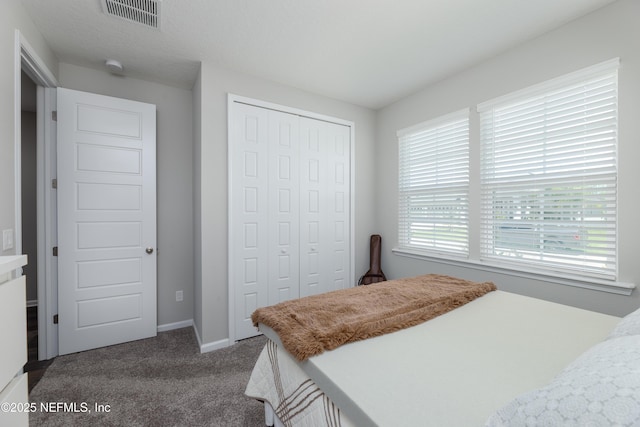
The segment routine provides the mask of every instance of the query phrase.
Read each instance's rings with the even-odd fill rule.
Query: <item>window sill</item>
[[[481,261],[475,260],[456,258],[444,255],[438,256],[416,250],[401,248],[393,248],[392,252],[399,256],[429,261],[448,265],[485,271],[530,279],[552,283],[583,288],[622,295],[630,295],[637,285],[632,283],[616,282],[573,276],[555,276],[547,275],[532,271],[517,270],[503,266],[491,265]]]

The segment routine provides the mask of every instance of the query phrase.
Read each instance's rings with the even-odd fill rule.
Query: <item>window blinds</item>
[[[468,198],[469,176],[469,109],[398,131],[399,147],[399,246],[405,248],[423,250],[459,256],[468,256]]]
[[[554,273],[575,274],[615,280],[617,269],[616,219],[617,203],[616,193],[617,173],[617,62],[573,78],[569,77],[545,86],[519,92],[516,97],[479,106],[481,134],[481,259],[495,263],[505,263]]]

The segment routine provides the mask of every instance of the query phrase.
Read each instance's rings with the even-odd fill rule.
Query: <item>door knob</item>
[[[151,247],[147,247],[145,251],[146,251],[147,254],[152,254],[154,249]]]

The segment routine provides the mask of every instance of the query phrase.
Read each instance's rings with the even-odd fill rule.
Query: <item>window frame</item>
[[[467,258],[469,253],[469,189],[470,109],[466,108],[408,127],[397,132],[398,144],[398,247],[430,254]],[[450,214],[448,219],[437,213],[422,215],[422,226],[416,226],[418,216],[410,212],[414,210],[431,208],[433,213],[437,206],[444,203],[456,208],[455,212]],[[442,174],[429,178],[426,173],[415,171],[416,163],[406,156],[417,155],[416,151],[420,151],[420,156],[429,160],[427,167],[440,170]],[[452,139],[457,143],[453,149],[447,148],[442,152],[442,141]],[[425,235],[422,239],[414,238],[419,232]],[[446,163],[448,167],[443,169],[438,162]],[[461,162],[465,163],[464,171],[461,175]],[[403,170],[411,170],[415,170],[403,176]],[[414,144],[414,148],[408,149],[406,144]],[[461,236],[465,236],[463,244],[459,244]],[[408,201],[412,198],[417,201],[413,204]],[[445,226],[449,228],[448,232],[444,230]]]
[[[479,104],[470,113],[470,177],[471,181],[469,198],[470,208],[470,226],[474,228],[469,230],[469,254],[467,258],[445,253],[440,253],[403,246],[398,239],[392,253],[399,256],[417,259],[439,264],[533,280],[537,282],[544,282],[590,289],[623,295],[630,295],[636,284],[620,281],[617,273],[615,279],[581,275],[578,271],[545,271],[529,266],[517,266],[488,259],[483,259],[480,254],[480,231],[475,229],[480,223],[481,200],[480,195],[480,148],[479,111],[492,105],[510,101],[528,94],[542,93],[554,87],[558,87],[595,74],[620,69],[620,58],[615,58],[592,66],[501,96]],[[617,250],[617,265],[621,259]],[[443,116],[432,120],[436,121],[447,116]],[[402,130],[411,130],[413,126]],[[398,215],[398,227],[400,221]]]
[[[508,265],[516,269],[537,269],[550,275],[558,274],[615,281],[618,275],[617,209],[618,93],[618,61],[609,61],[479,105],[481,166],[480,260],[497,265]],[[593,136],[594,111],[589,96],[605,94],[608,107],[603,135]],[[589,151],[600,144],[600,138],[606,139],[607,163],[589,173]],[[564,126],[572,130],[568,136],[559,137],[553,133]],[[613,243],[604,245],[594,242],[603,237],[612,239]],[[512,137],[515,125],[527,137]],[[582,118],[579,125],[566,120],[577,116]],[[594,89],[589,85],[600,85],[604,81],[606,90]],[[569,104],[574,110],[567,110],[566,99],[578,99]],[[571,147],[565,139],[580,146],[581,150]],[[581,167],[569,164],[568,156]],[[506,116],[502,124],[496,118]],[[587,214],[588,210],[599,212]],[[526,156],[520,150],[527,150]]]

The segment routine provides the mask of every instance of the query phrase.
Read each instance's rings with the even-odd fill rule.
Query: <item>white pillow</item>
[[[493,414],[486,422],[486,426],[496,427],[501,426],[601,426],[605,427],[618,426],[640,426],[640,336],[626,336],[607,340],[594,346],[574,361],[550,383],[544,387],[521,395]]]
[[[640,308],[624,317],[617,325],[609,335],[608,338],[623,336],[634,335],[640,335]]]

